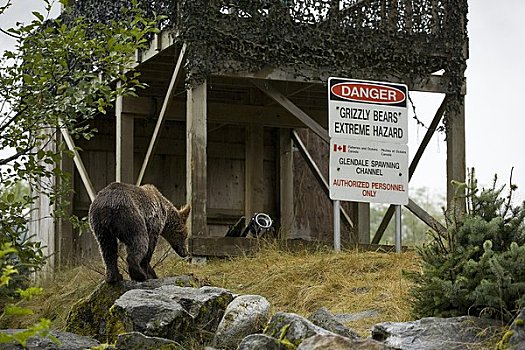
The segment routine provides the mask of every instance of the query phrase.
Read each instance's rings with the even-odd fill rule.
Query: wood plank
[[[63,128],[60,129],[63,138],[68,148],[74,155],[73,160],[80,176],[83,184],[86,190],[91,201],[93,201],[96,195],[94,188],[88,173],[87,172],[83,162],[73,140],[70,135],[67,129]]]
[[[329,186],[327,181],[306,148],[306,147],[295,130],[292,133],[292,139],[299,151],[305,161],[312,172],[312,173],[320,185],[322,190],[329,199]],[[350,218],[342,206],[340,206],[343,222],[347,225],[350,230],[354,229],[355,225]]]
[[[131,114],[127,114],[123,112],[123,99],[121,95],[117,99],[115,107],[116,111],[116,172],[115,170],[116,177],[115,181],[129,183],[134,183],[134,116]]]
[[[283,128],[279,130],[279,175],[280,201],[280,234],[282,239],[290,238],[293,234],[294,226],[295,228],[294,201],[293,174],[293,144],[291,134],[292,130]]]
[[[145,49],[140,50],[140,53],[136,53],[135,56],[142,59],[131,66],[136,69],[139,66],[147,62],[156,56],[161,52],[167,50],[173,46],[175,42],[176,35],[170,30],[163,30],[159,33],[155,35],[157,36],[150,43],[149,47]]]
[[[269,81],[262,81],[254,79],[253,78],[252,83],[282,106],[302,122],[322,139],[328,143],[329,141],[328,131],[320,125],[312,118],[294,104],[285,96],[280,92],[273,87]]]
[[[166,112],[173,99],[173,91],[175,87],[179,81],[181,76],[180,72],[181,72],[186,53],[186,44],[184,43],[181,50],[175,67],[172,76],[168,89],[166,93],[156,125],[152,136],[137,179],[136,184],[137,186],[141,184],[150,159],[155,149],[160,132],[162,127],[164,123]]]
[[[252,124],[247,127],[246,134],[245,173],[245,216],[248,221],[255,213],[263,211],[263,194],[264,190],[263,185],[263,153],[264,149],[263,136],[263,126]]]
[[[207,95],[207,85],[205,80],[201,85],[194,87],[190,87],[188,91],[187,108],[187,137],[186,186],[187,203],[191,205],[192,209],[188,220],[189,232],[189,237],[201,237],[207,235],[206,209],[207,203]]]
[[[282,240],[266,238],[263,240],[252,238],[228,237],[207,237],[205,238],[199,237],[190,239],[191,254],[195,256],[222,257],[233,257],[251,255],[262,249],[267,245],[276,246],[285,251],[310,251],[315,252],[321,249],[331,250],[333,243],[330,241],[308,241],[300,239]],[[391,245],[360,244],[350,248],[355,248],[359,251],[391,252],[395,251],[395,247]],[[409,251],[409,247],[403,246],[401,251]]]

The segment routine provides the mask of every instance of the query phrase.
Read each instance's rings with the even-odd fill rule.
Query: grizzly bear
[[[89,208],[89,224],[99,244],[100,251],[106,268],[106,282],[111,283],[120,281],[124,278],[119,272],[117,264],[118,254],[118,239],[126,246],[129,276],[132,280],[139,281],[157,278],[156,274],[150,264],[153,253],[160,235],[166,239],[179,256],[183,257],[187,256],[186,241],[187,234],[186,223],[191,209],[188,204],[179,210],[152,185],[137,186],[123,183],[112,183],[99,192]]]

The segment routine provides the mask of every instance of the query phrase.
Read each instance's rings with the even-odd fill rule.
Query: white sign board
[[[329,78],[329,134],[331,139],[330,152],[330,199],[338,200],[404,205],[408,203],[408,113],[407,106],[408,90],[406,85],[381,82],[363,81],[338,78]]]
[[[339,78],[329,78],[329,136],[332,137],[385,142],[405,144],[408,142],[407,89],[406,85],[354,80]]]
[[[340,138],[332,138],[330,148],[330,165],[329,169],[330,187],[330,198],[334,200],[349,200],[361,202],[384,203],[404,205],[408,203],[408,146],[402,144],[362,141],[350,141]]]

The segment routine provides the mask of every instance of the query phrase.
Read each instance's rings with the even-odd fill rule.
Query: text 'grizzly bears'
[[[130,278],[136,281],[143,281],[147,279],[157,278],[156,274],[150,264],[153,253],[160,235],[166,239],[174,250],[182,257],[187,256],[186,239],[187,235],[186,222],[191,209],[188,204],[179,210],[152,185],[137,186],[123,183],[112,183],[98,193],[89,210],[89,223],[98,242],[106,270],[106,281],[110,283],[124,279],[119,272],[117,264],[118,254],[118,244],[117,239],[125,244],[127,251],[127,261]]]

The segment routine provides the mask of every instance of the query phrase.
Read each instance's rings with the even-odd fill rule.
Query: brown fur
[[[89,223],[96,238],[106,267],[106,282],[116,282],[124,279],[119,272],[117,264],[118,252],[118,240],[124,243],[127,249],[127,261],[130,278],[137,281],[142,281],[157,277],[150,263],[159,235],[165,238],[179,255],[183,257],[187,256],[186,241],[187,234],[186,222],[190,212],[190,206],[186,205],[179,210],[152,185],[137,186],[123,183],[112,183],[98,193],[89,210]]]

